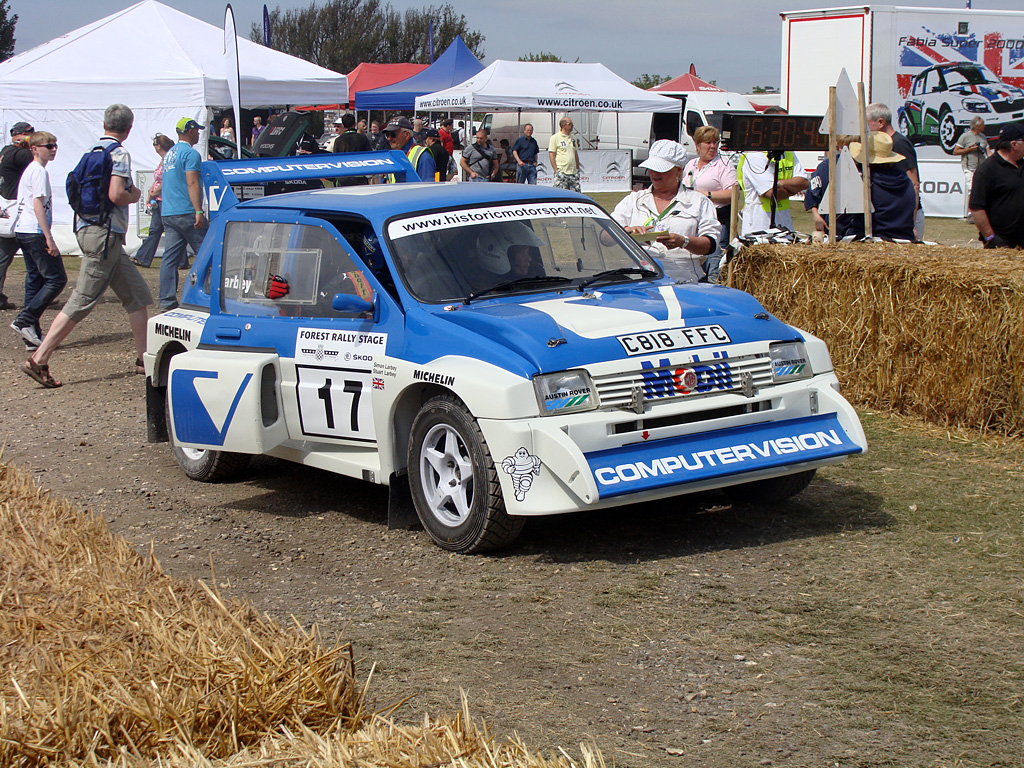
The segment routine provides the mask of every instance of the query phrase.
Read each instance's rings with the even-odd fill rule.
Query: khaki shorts
[[[124,248],[125,234],[107,233],[106,227],[86,226],[75,233],[83,254],[82,261],[75,289],[62,310],[64,314],[77,323],[86,317],[94,308],[108,287],[112,289],[129,314],[149,306],[153,301],[151,293],[137,268],[132,264]]]

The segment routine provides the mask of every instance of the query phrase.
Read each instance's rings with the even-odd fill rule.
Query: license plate
[[[721,325],[709,325],[667,329],[663,330],[617,336],[628,356],[647,354],[731,343],[731,339]]]

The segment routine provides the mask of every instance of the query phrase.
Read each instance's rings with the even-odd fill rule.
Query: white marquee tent
[[[223,54],[223,30],[153,0],[147,0],[20,54],[0,64],[0,117],[5,140],[14,122],[26,121],[57,136],[60,148],[56,159],[48,166],[54,193],[54,223],[70,224],[72,215],[64,194],[64,179],[83,153],[102,133],[102,112],[111,103],[126,103],[136,115],[133,131],[126,143],[136,170],[153,170],[159,161],[150,141],[158,131],[175,139],[174,127],[181,117],[190,117],[208,126],[212,108],[231,106]],[[345,102],[347,95],[347,77],[239,37],[237,41],[239,61],[241,105],[247,108],[293,104]]]
[[[682,101],[641,89],[624,80],[600,63],[525,62],[497,60],[471,78],[453,87],[416,98],[416,110],[422,111],[464,112],[469,111],[522,111],[669,112],[681,112]]]

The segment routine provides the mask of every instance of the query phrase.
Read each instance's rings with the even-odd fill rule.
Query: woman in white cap
[[[655,239],[645,245],[659,260],[666,275],[680,282],[696,282],[706,279],[702,265],[709,255],[717,250],[721,229],[714,204],[705,196],[682,186],[682,173],[687,157],[686,151],[677,141],[659,140],[651,146],[648,159],[640,165],[649,171],[651,183],[649,188],[632,193],[621,200],[611,215],[628,233],[638,235],[658,233]]]

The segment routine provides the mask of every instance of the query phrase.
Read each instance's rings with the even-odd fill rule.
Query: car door
[[[226,224],[221,262],[213,277],[219,281],[220,312],[212,317],[203,340],[213,339],[218,347],[253,352],[275,351],[279,359],[280,380],[277,384],[291,442],[307,453],[323,449],[335,453],[348,451],[361,457],[351,468],[353,476],[375,468],[379,434],[387,433],[388,391],[384,385],[388,346],[401,343],[402,317],[400,309],[345,238],[328,222],[296,213],[255,211],[244,221],[233,221]],[[277,297],[283,284],[288,292]]]

